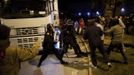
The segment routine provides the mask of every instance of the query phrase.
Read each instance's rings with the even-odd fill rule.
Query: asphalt
[[[55,55],[51,54],[44,60],[40,68],[37,67],[38,61],[39,63],[40,55],[28,61],[24,62],[22,62],[21,67],[19,74],[20,75],[90,75],[92,74],[91,69],[90,65],[89,67],[90,58],[88,56],[76,57],[76,54],[75,54],[73,49],[71,48],[67,51],[69,52],[65,54],[63,59],[69,63],[70,64],[65,65],[61,64],[57,58],[56,59]],[[83,52],[87,52],[86,46],[85,45],[83,41],[82,43],[82,40],[78,38],[77,40],[79,44],[81,49]]]
[[[53,55],[49,55],[47,58],[42,64],[40,68],[37,68],[37,67],[38,61],[39,63],[40,56],[35,57],[35,58],[25,62],[22,62],[21,67],[19,74],[20,75],[92,75],[92,68],[90,66],[90,59],[89,55],[88,57],[79,57],[81,58],[76,57],[75,53],[74,55],[74,50],[72,49],[67,50],[70,51],[66,54],[65,54],[63,59],[68,62],[70,63],[68,65],[64,65],[60,64],[59,60]],[[134,36],[130,35],[126,35],[126,33],[124,37],[124,42],[125,46],[127,46],[134,47]],[[89,50],[87,50],[87,45],[89,44],[85,44],[88,42],[84,41],[83,43],[82,39],[79,39],[83,37],[82,36],[78,36],[77,39],[78,44],[79,42],[80,47],[83,52],[89,52]],[[110,43],[110,36],[105,36],[104,43],[107,47]]]
[[[124,38],[124,42],[125,46],[129,46],[134,48],[134,35],[125,35]]]
[[[129,35],[125,34],[124,37],[124,45],[127,47],[133,47],[134,49],[134,35]],[[109,45],[111,41],[111,37],[107,35],[106,37],[105,35],[104,43],[107,47]]]

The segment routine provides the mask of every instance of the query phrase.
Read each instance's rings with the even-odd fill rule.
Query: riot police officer
[[[54,53],[59,60],[60,60],[61,64],[67,64],[67,62],[63,61],[61,56],[60,55],[58,51],[58,49],[56,49],[54,45],[58,42],[54,42],[54,30],[51,24],[48,24],[47,26],[47,30],[44,36],[44,40],[42,45],[43,49],[43,53],[37,66],[40,67],[42,62],[43,62],[50,53]]]
[[[73,28],[73,23],[70,19],[70,21],[66,21],[68,22],[64,27],[63,31],[62,32],[62,37],[64,37],[63,40],[63,50],[64,52],[62,54],[63,57],[64,53],[66,53],[69,47],[69,44],[72,48],[73,46],[74,51],[77,56],[77,57],[81,57],[84,53],[85,56],[85,53],[80,50],[80,47],[78,43],[77,42],[75,35],[74,26]]]

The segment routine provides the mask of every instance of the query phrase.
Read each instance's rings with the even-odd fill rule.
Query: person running
[[[86,40],[88,40],[89,45],[91,54],[91,61],[93,65],[91,65],[95,68],[97,68],[98,64],[97,66],[96,53],[96,47],[98,49],[103,56],[104,59],[108,66],[109,67],[111,67],[111,64],[108,59],[107,55],[104,51],[104,47],[103,42],[101,39],[101,37],[103,34],[102,30],[100,29],[102,28],[97,27],[95,24],[95,20],[93,19],[94,20],[89,20],[87,24],[88,24],[84,32],[83,38]]]
[[[110,53],[114,48],[118,48],[116,49],[120,50],[121,55],[122,55],[124,60],[123,63],[128,64],[126,55],[125,54],[123,50],[124,50],[123,47],[124,49],[123,44],[123,40],[124,34],[123,36],[124,32],[124,28],[119,24],[119,20],[117,19],[113,19],[113,25],[115,26],[113,26],[109,29],[104,32],[107,33],[111,33],[112,35],[111,42],[107,50],[108,55],[110,55]]]

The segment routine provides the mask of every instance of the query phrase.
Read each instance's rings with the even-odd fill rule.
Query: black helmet
[[[47,24],[47,30],[50,31],[52,30],[52,25],[51,24]]]

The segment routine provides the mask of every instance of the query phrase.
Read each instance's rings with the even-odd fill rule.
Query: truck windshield
[[[19,18],[29,18],[38,17],[42,17],[46,16],[46,1],[48,0],[4,0],[0,2],[1,4],[1,8],[0,6],[1,10],[1,16],[4,18],[10,19]]]

